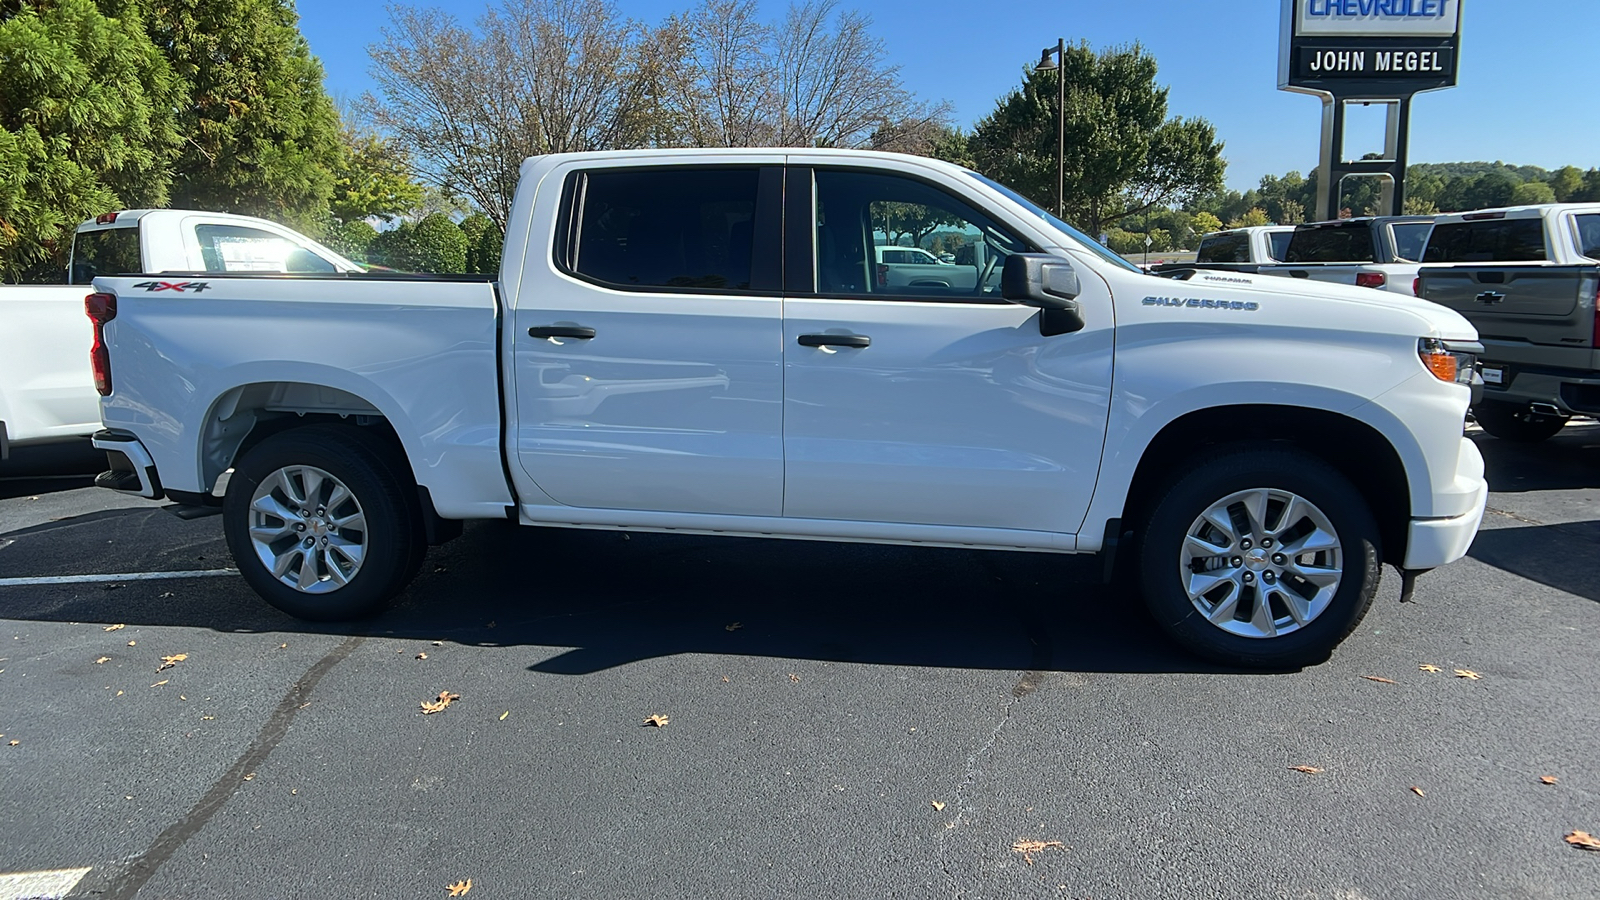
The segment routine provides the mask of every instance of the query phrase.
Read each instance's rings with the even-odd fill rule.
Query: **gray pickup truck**
[[[1538,442],[1553,436],[1574,416],[1600,417],[1600,324],[1595,313],[1600,290],[1600,204],[1551,204],[1439,216],[1427,244],[1417,282],[1417,295],[1459,311],[1477,327],[1486,350],[1481,362],[1485,397],[1473,408],[1475,418],[1488,434],[1511,441]]]

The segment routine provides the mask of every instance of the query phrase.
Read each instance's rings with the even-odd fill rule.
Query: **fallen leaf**
[[[104,627],[103,631],[110,632],[120,630],[126,627],[126,623],[121,623],[117,624],[114,624]]]
[[[663,727],[669,724],[670,718],[665,715],[655,714],[648,717],[644,720],[644,724],[656,727]]]
[[[1291,770],[1311,775],[1315,775],[1322,774],[1325,770],[1321,768],[1303,765],[1289,767]]]
[[[131,647],[136,645],[136,641],[129,640],[131,641],[127,642],[127,646]]]
[[[430,643],[434,646],[443,646],[443,641],[434,640]]]
[[[244,775],[242,780],[249,781],[254,779],[256,773],[252,772]]]
[[[419,652],[415,657],[415,659],[420,660],[424,660],[428,659],[427,653],[423,652]]]
[[[800,683],[800,678],[797,674],[793,673],[789,673],[788,678],[794,683]]]
[[[1477,680],[1481,679],[1481,675],[1473,671],[1464,669],[1455,669],[1454,672],[1455,677],[1473,680]]]
[[[124,693],[124,691],[119,690],[115,696],[122,696]]]
[[[169,683],[170,679],[165,679],[163,680],[151,685],[150,687],[155,687],[164,685]]]
[[[460,695],[445,691],[441,691],[436,701],[425,701],[421,702],[421,706],[423,714],[429,714],[436,713],[445,709],[453,702],[460,699]]]
[[[945,808],[947,804],[943,802],[937,801],[931,801],[931,804],[936,811],[941,811]]]
[[[108,656],[103,656],[95,659],[95,664],[102,664],[107,661],[108,661],[112,658]]]
[[[1430,664],[1420,664],[1418,669],[1425,672],[1436,673],[1443,671],[1440,667]]]
[[[1032,854],[1041,852],[1049,848],[1065,848],[1061,841],[1029,841],[1020,839],[1011,846],[1013,851],[1023,854],[1027,863],[1031,866],[1034,862]]]
[[[288,643],[281,643],[279,647],[279,649],[286,649],[288,645],[286,644]]]
[[[738,630],[742,628],[742,623],[738,622],[734,622],[725,626],[725,630],[731,632]]]
[[[1411,786],[1409,790],[1417,795],[1417,796],[1421,797],[1425,797],[1424,791],[1419,787],[1415,786]]]
[[[18,740],[12,740],[8,742],[9,746],[18,746],[21,742]]]
[[[453,897],[461,896],[466,894],[472,889],[472,879],[466,879],[447,886],[448,896]]]
[[[291,795],[297,795],[298,793],[298,789],[291,789]]]
[[[1361,676],[1364,679],[1380,683],[1389,684],[1397,684],[1394,680],[1387,678],[1378,676],[1366,675]]]
[[[180,695],[180,700],[183,701],[187,701],[187,697],[183,695]]]
[[[174,667],[178,662],[187,660],[187,654],[177,654],[162,657],[162,664],[156,671],[160,671]]]
[[[1564,840],[1571,845],[1585,850],[1600,851],[1600,839],[1582,830],[1575,830],[1565,836]],[[14,746],[16,742],[12,742]]]
[[[215,716],[205,715],[207,716],[202,716],[202,720],[213,720]]]
[[[1542,784],[1549,785],[1553,785],[1558,782],[1558,778],[1555,776],[1550,776],[1541,776],[1539,780]]]
[[[175,592],[164,592],[160,594],[158,599],[169,599],[175,597]]]
[[[509,715],[509,709],[503,713],[499,718],[500,721],[504,721]]]

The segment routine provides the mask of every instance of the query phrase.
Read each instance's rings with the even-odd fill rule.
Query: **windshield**
[[[1142,270],[1072,226],[1032,202],[1017,192],[997,182],[978,173],[968,170],[967,174],[979,181],[995,189],[1043,220],[1056,230],[1062,232],[1074,242],[1108,262],[1133,272],[1142,272]]]

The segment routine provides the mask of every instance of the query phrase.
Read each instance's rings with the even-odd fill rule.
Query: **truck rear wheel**
[[[1557,434],[1569,421],[1567,417],[1535,414],[1524,405],[1500,401],[1484,400],[1473,408],[1474,417],[1485,432],[1500,439],[1517,442],[1534,443],[1543,441]]]
[[[1201,462],[1164,492],[1142,530],[1138,555],[1143,592],[1152,615],[1173,638],[1197,655],[1229,666],[1295,668],[1320,663],[1355,629],[1370,607],[1381,575],[1378,526],[1357,489],[1336,470],[1307,453],[1277,448],[1222,451]]]
[[[225,497],[223,515],[226,540],[243,578],[269,604],[297,618],[320,621],[355,619],[380,612],[416,573],[426,549],[418,501],[396,456],[383,442],[350,426],[313,425],[272,436],[248,452],[237,464]]]

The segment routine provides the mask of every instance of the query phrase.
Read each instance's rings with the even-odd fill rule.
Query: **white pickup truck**
[[[1366,217],[1302,224],[1295,228],[1279,264],[1259,267],[1260,273],[1359,286],[1412,296],[1423,250],[1432,226],[1432,217]]]
[[[75,233],[65,285],[0,285],[0,459],[9,455],[10,447],[87,437],[100,427],[98,398],[84,353],[92,341],[92,328],[84,313],[84,300],[96,275],[126,273],[312,272],[329,273],[362,271],[354,263],[284,226],[251,217],[183,210],[130,210],[105,214],[81,224]],[[181,278],[163,282],[175,289]]]
[[[144,277],[99,278],[88,306],[97,324],[108,487],[221,508],[225,535],[245,580],[270,603],[299,617],[334,620],[377,612],[409,583],[429,543],[450,538],[462,519],[511,519],[523,524],[1074,553],[1126,555],[1158,623],[1194,652],[1234,665],[1297,666],[1323,660],[1366,614],[1385,561],[1412,575],[1462,557],[1477,531],[1487,496],[1481,456],[1462,435],[1477,334],[1458,313],[1424,301],[1290,279],[1198,272],[1185,281],[1150,277],[1006,188],[948,162],[864,151],[746,150],[599,152],[531,158],[523,164],[498,279],[215,275],[195,280],[205,292],[152,290]],[[992,253],[974,254],[970,287],[886,284],[875,277],[875,203],[927,204]]]

